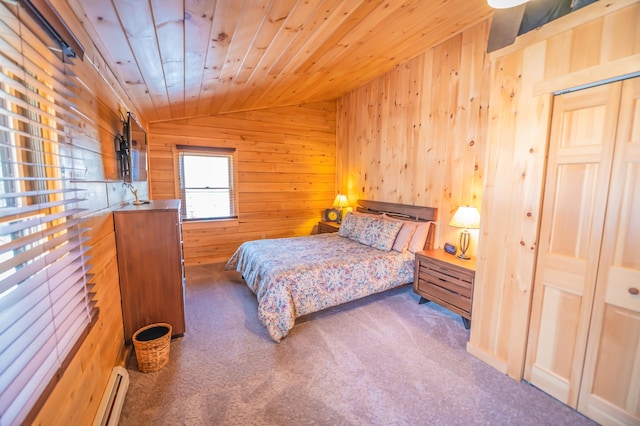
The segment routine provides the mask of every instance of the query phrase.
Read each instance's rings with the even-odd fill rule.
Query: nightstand
[[[318,224],[318,234],[327,233],[334,233],[339,231],[340,225],[339,223],[334,222],[320,221]]]
[[[476,263],[475,258],[464,261],[439,249],[415,252],[415,261],[414,292],[421,296],[420,304],[432,301],[448,309],[461,315],[463,323],[466,329],[470,329],[472,300]]]

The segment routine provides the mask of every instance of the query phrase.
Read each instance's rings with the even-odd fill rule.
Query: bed
[[[228,261],[224,269],[238,271],[257,297],[259,318],[273,340],[279,342],[293,328],[296,318],[399,286],[413,282],[415,251],[432,247],[437,209],[399,204],[360,200],[356,212],[347,214],[338,233],[326,233],[301,237],[258,240],[243,243]]]

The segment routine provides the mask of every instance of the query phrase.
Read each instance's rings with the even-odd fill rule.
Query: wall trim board
[[[582,89],[592,85],[604,84],[613,80],[629,78],[636,76],[640,70],[640,53],[603,64],[597,65],[558,77],[544,80],[533,85],[533,95],[541,95],[549,93],[557,93],[562,91]]]

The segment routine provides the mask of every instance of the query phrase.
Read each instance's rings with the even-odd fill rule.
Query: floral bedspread
[[[414,271],[414,256],[411,252],[399,253],[395,251],[385,252],[337,235],[325,233],[311,236],[250,241],[242,244],[226,264],[225,269],[239,271],[251,289],[257,296],[259,319],[277,343],[293,328],[297,317],[354,300],[404,284],[413,282]]]

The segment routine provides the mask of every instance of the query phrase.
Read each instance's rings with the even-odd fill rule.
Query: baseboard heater
[[[113,368],[110,378],[104,393],[99,407],[93,422],[93,426],[117,426],[118,424],[121,412],[129,385],[129,374],[125,368],[118,366]]]

